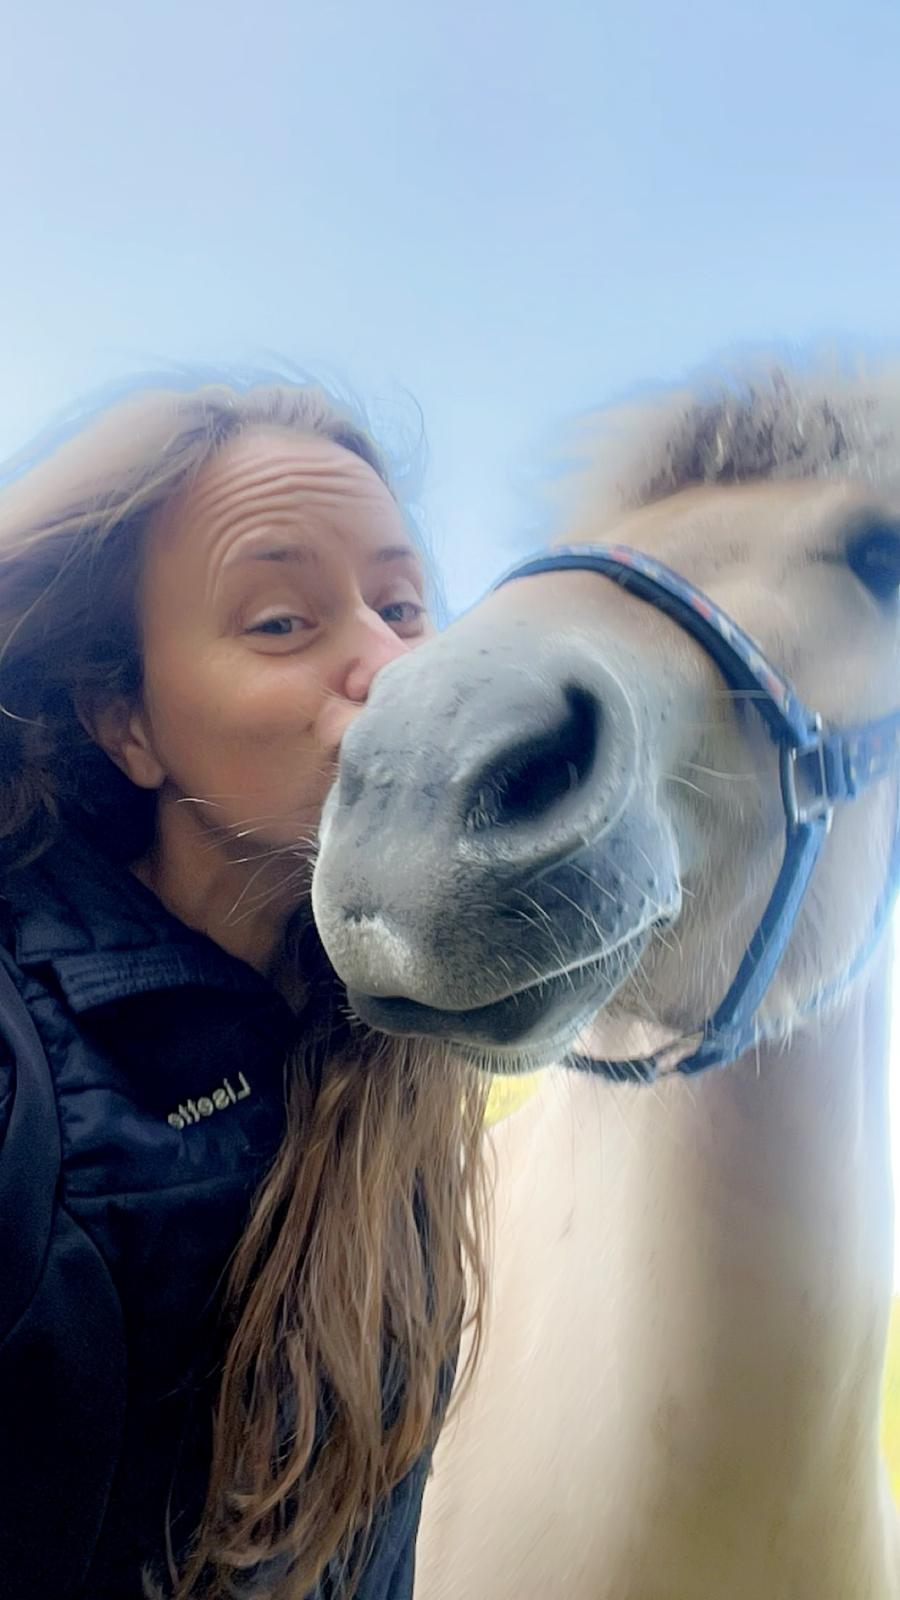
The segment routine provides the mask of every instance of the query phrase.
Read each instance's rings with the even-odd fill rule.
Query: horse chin
[[[560,1060],[601,1008],[607,1004],[638,966],[654,930],[649,925],[634,932],[612,950],[600,952],[567,970],[538,978],[498,1000],[466,1009],[447,1010],[399,997],[379,997],[348,990],[348,1001],[362,1023],[387,1035],[440,1038],[485,1070],[508,1074],[533,1070]]]

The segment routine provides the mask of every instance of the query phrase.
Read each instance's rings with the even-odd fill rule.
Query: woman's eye
[[[287,637],[306,629],[310,626],[304,619],[294,615],[285,614],[262,619],[246,628],[245,632],[252,635],[270,637]]]
[[[412,627],[419,623],[424,616],[425,608],[421,603],[404,600],[399,600],[385,605],[378,608],[378,613],[387,624],[394,627]]]

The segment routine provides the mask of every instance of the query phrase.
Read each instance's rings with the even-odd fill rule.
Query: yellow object
[[[486,1111],[486,1123],[492,1125],[517,1110],[536,1092],[540,1077],[539,1073],[517,1075],[495,1076],[492,1083]]]
[[[882,1418],[882,1443],[888,1466],[895,1501],[900,1505],[900,1299],[895,1298],[892,1306],[883,1395]]]

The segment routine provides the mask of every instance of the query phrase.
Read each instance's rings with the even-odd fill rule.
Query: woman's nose
[[[330,693],[325,704],[319,726],[319,735],[324,749],[336,756],[346,731],[366,702],[374,679],[381,670],[422,640],[418,638],[403,640],[376,612],[366,609],[353,618],[349,639],[345,641],[339,665],[330,679]]]
[[[373,680],[380,670],[408,650],[410,642],[400,638],[394,631],[376,612],[367,609],[358,618],[353,633],[352,647],[345,666],[340,692],[347,701],[361,706],[367,699]]]

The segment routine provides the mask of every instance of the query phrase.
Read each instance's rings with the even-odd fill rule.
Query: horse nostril
[[[563,689],[565,710],[557,726],[525,738],[497,753],[481,770],[471,788],[465,809],[465,827],[473,832],[537,821],[584,784],[595,765],[603,717],[600,705],[588,691],[570,684]]]

